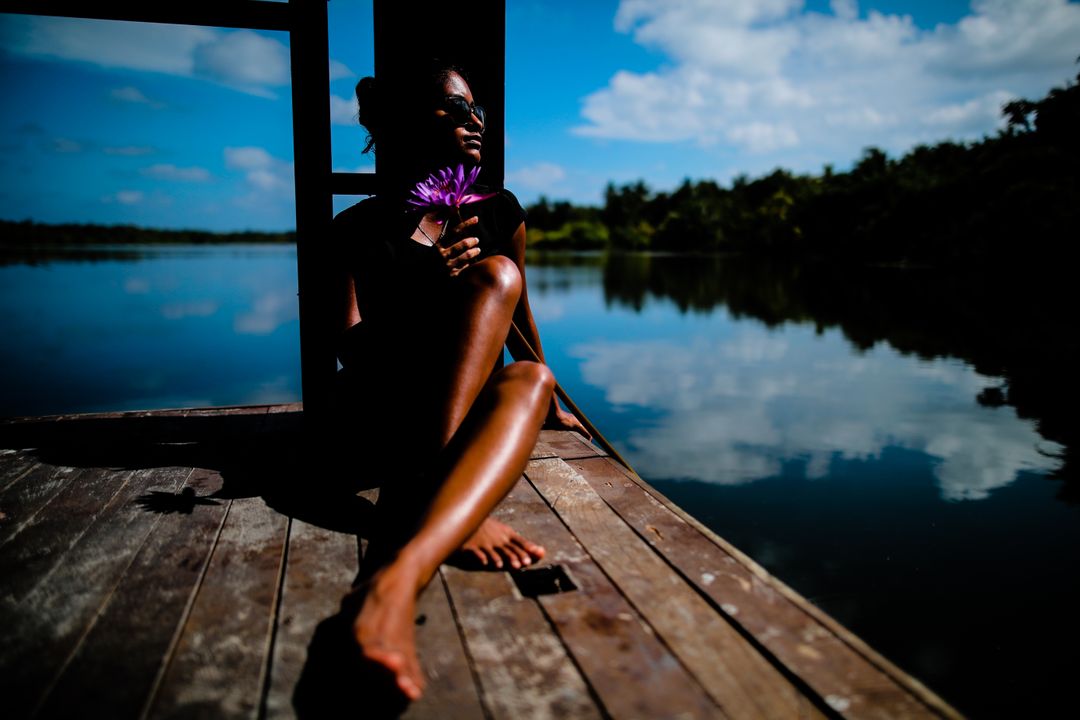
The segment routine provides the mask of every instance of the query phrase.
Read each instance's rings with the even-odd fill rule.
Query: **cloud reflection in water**
[[[788,325],[772,332],[762,326],[740,325],[734,337],[721,340],[698,335],[687,344],[667,340],[592,341],[576,345],[570,353],[581,360],[583,380],[604,390],[607,401],[616,406],[638,405],[661,413],[651,426],[633,430],[627,439],[637,468],[645,477],[694,479],[719,484],[741,484],[779,475],[783,462],[805,460],[808,480],[827,476],[832,459],[874,459],[889,445],[920,451],[936,459],[934,470],[942,498],[949,501],[985,499],[992,490],[1010,484],[1021,470],[1050,471],[1058,464],[1050,455],[1061,448],[1040,438],[1032,422],[1018,418],[1012,407],[986,408],[974,401],[980,390],[1000,384],[955,360],[917,360],[880,343],[865,354],[855,355],[837,330],[816,334],[812,327]]]

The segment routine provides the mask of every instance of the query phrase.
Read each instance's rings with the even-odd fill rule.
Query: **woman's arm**
[[[352,274],[339,269],[334,280],[334,306],[336,315],[335,326],[335,349],[342,366],[351,366],[357,358],[356,354],[363,351],[358,338],[364,328],[358,307],[355,280]]]
[[[511,246],[511,258],[517,266],[522,279],[522,289],[519,301],[513,315],[513,321],[536,354],[546,364],[538,332],[529,301],[525,270],[526,227],[522,222],[513,235]],[[545,425],[552,428],[574,430],[588,438],[592,437],[581,423],[573,414],[565,411],[561,406],[553,393]],[[532,359],[532,354],[520,346],[512,332],[507,344],[515,360]]]

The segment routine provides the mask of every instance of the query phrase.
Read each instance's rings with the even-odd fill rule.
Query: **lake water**
[[[1080,546],[1080,517],[1058,416],[1039,388],[1052,371],[1013,353],[1015,333],[1030,332],[1031,320],[1013,323],[1000,311],[983,327],[964,302],[946,302],[939,293],[958,293],[956,280],[893,270],[857,279],[828,270],[770,266],[738,260],[647,257],[554,256],[529,264],[530,295],[550,365],[576,402],[649,482],[960,708],[976,716],[1032,716],[1067,701],[1078,662],[1072,658],[1080,633],[1072,617],[1080,597],[1075,557]],[[272,246],[103,248],[95,259],[0,266],[0,415],[281,402],[300,399],[294,247]]]

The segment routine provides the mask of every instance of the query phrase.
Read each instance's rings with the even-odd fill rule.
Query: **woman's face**
[[[452,163],[479,164],[481,160],[482,136],[483,126],[475,113],[471,114],[466,122],[462,123],[460,113],[456,113],[443,101],[437,106],[436,115],[439,132],[440,144],[445,148]],[[474,98],[468,85],[458,73],[451,72],[443,83],[442,92],[443,98],[457,97],[463,99],[470,107],[474,107]]]

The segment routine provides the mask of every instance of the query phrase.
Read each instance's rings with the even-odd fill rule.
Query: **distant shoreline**
[[[262,244],[269,243],[296,244],[296,231],[276,232],[241,231],[237,232],[216,232],[189,229],[175,230],[147,228],[130,225],[107,225],[71,223],[51,224],[32,221],[14,221],[0,220],[0,246],[21,247],[40,245],[144,245],[163,244],[180,245],[203,244]]]

